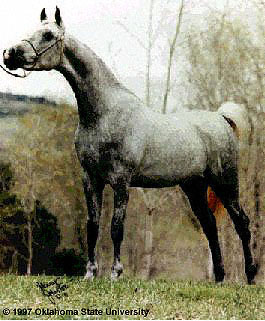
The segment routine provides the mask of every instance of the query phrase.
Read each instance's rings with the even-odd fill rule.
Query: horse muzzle
[[[19,68],[23,68],[23,67],[25,63],[24,52],[22,49],[14,47],[12,47],[12,48],[4,50],[3,53],[3,61],[6,67],[11,70],[15,70]]]

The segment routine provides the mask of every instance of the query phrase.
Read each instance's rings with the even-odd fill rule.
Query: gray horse
[[[98,235],[103,191],[105,184],[110,184],[114,192],[114,211],[111,227],[111,235],[114,246],[114,259],[111,276],[116,280],[124,270],[120,260],[120,249],[123,238],[124,222],[129,195],[129,187],[159,188],[172,186],[179,184],[188,197],[192,210],[199,220],[208,240],[211,251],[216,281],[222,281],[225,276],[214,215],[207,205],[207,187],[210,186],[221,200],[231,217],[242,243],[245,259],[245,270],[248,282],[251,283],[257,273],[257,268],[253,261],[250,248],[249,220],[239,204],[239,190],[237,165],[238,155],[238,140],[232,128],[234,124],[232,117],[225,114],[231,112],[229,104],[217,112],[199,111],[181,112],[177,114],[164,115],[151,111],[132,93],[121,84],[103,62],[92,50],[65,32],[60,10],[56,7],[55,22],[48,22],[44,8],[41,13],[41,27],[29,37],[11,48],[4,51],[3,55],[5,64],[11,71],[20,68],[29,71],[54,69],[62,73],[74,91],[77,102],[80,121],[76,132],[75,145],[77,154],[84,171],[83,182],[88,211],[87,233],[88,259],[86,278],[91,279],[96,275],[98,268],[95,256],[95,248]]]

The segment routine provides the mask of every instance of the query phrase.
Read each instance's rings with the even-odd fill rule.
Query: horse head
[[[55,21],[51,22],[48,21],[45,9],[42,10],[40,17],[41,23],[41,27],[30,36],[11,48],[4,50],[3,55],[5,66],[11,70],[15,70],[19,68],[30,71],[35,70],[50,70],[56,68],[60,63],[63,57],[64,41],[64,36],[65,28],[60,13],[60,9],[56,6]]]

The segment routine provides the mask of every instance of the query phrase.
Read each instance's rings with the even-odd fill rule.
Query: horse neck
[[[121,86],[116,78],[99,57],[89,48],[70,36],[66,36],[62,62],[57,69],[58,71],[62,73],[74,91],[78,106],[80,123],[87,127],[93,125],[104,112],[104,108],[107,108],[106,99],[106,93],[109,87],[114,86]]]

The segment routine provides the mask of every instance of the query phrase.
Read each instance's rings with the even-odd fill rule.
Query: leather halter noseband
[[[50,49],[52,48],[61,41],[61,46],[60,63],[61,63],[63,55],[63,51],[64,33],[63,36],[55,41],[55,42],[46,48],[45,48],[40,52],[38,52],[34,46],[29,40],[25,39],[21,40],[26,42],[30,45],[33,50],[35,54],[34,61],[31,67],[32,68],[34,68],[35,67],[37,63],[39,58]],[[24,78],[28,76],[34,70],[29,71],[29,73],[26,73],[23,69],[24,75],[20,75],[9,71],[4,67],[0,64],[0,67],[6,72],[11,75],[15,77]]]

